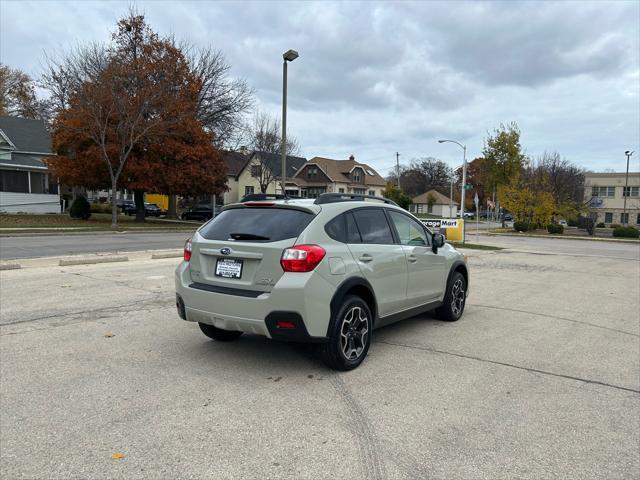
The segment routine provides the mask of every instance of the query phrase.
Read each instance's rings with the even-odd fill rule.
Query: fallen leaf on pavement
[[[113,459],[119,460],[124,458],[124,454],[120,453],[113,453],[111,456],[112,460]]]
[[[115,336],[114,334],[109,332],[110,333],[107,333],[103,336],[106,338],[110,338]]]

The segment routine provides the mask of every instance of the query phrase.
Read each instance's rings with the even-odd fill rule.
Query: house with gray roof
[[[53,156],[50,136],[43,121],[16,117],[0,117],[0,213],[58,213],[60,209],[59,187],[57,181],[53,180],[44,161],[48,157]]]

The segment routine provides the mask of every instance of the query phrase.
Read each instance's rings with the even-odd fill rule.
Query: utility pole
[[[400,189],[400,179],[399,160],[399,152],[396,152],[396,165],[397,183],[398,189]]]
[[[624,225],[626,226],[628,225],[628,221],[626,209],[627,198],[630,194],[628,186],[629,161],[631,156],[635,151],[624,151],[627,158],[625,185],[623,192],[624,204],[623,213]]]
[[[293,50],[289,50],[283,54],[283,84],[282,107],[282,125],[281,148],[281,185],[282,195],[286,197],[286,125],[287,103],[287,63],[292,61],[299,57],[297,52]]]
[[[452,219],[453,219],[452,210],[453,212],[453,179],[453,175],[452,173],[450,184],[450,214],[449,218]]]

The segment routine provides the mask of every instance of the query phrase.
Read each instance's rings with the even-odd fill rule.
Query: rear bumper
[[[326,333],[330,318],[330,308],[326,299],[320,298],[313,293],[326,291],[328,283],[321,276],[310,273],[284,274],[270,292],[250,292],[238,289],[220,289],[192,282],[188,262],[182,262],[175,271],[176,302],[179,316],[185,320],[212,325],[225,330],[234,330],[259,335],[278,340],[301,342],[321,342],[326,340]],[[295,328],[279,328],[278,321],[284,321],[293,324]]]

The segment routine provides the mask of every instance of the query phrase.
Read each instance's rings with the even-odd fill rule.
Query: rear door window
[[[199,231],[200,235],[209,240],[225,240],[234,239],[240,241],[254,241],[271,242],[298,237],[314,217],[311,213],[293,209],[281,208],[270,208],[260,207],[258,208],[235,208],[223,211]]]
[[[376,208],[365,208],[353,210],[353,215],[362,239],[362,243],[375,244],[394,244],[393,236],[385,215],[382,209]]]

